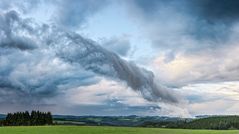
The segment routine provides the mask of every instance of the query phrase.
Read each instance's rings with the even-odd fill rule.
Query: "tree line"
[[[239,129],[239,116],[213,116],[211,117],[201,118],[197,119],[187,120],[182,120],[171,122],[145,122],[140,126],[145,127],[157,127],[172,128],[189,129],[206,129],[221,130],[238,129]]]
[[[2,126],[30,126],[47,125],[52,125],[53,123],[52,113],[48,112],[32,111],[31,114],[27,111],[24,112],[8,113],[5,120],[1,121],[0,124]]]
[[[222,130],[235,129],[239,129],[239,116],[216,116],[212,117],[204,118],[194,120],[190,122],[184,124],[178,127],[181,127],[179,128],[194,129],[211,129]]]

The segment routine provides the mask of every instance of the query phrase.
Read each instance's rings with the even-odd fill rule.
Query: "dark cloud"
[[[239,5],[239,1],[237,0],[202,0],[198,1],[194,0],[192,1],[188,0],[188,2],[192,2],[189,4],[193,7],[192,8],[191,10],[195,12],[201,17],[206,20],[210,23],[220,23],[220,22],[229,24],[233,23],[239,19],[239,11],[238,7]]]
[[[176,9],[179,12],[186,14],[190,14],[194,17],[208,21],[208,23],[221,23],[219,22],[228,23],[232,23],[238,20],[239,15],[238,14],[239,10],[237,7],[239,6],[239,2],[236,0],[229,0],[231,1],[225,0],[181,0],[183,1],[171,0],[168,1],[164,0],[153,0],[149,2],[146,1],[148,0],[133,0],[133,4],[134,4],[144,13],[149,16],[153,14],[154,15],[161,14],[159,13],[163,11],[160,9],[167,7]],[[172,16],[167,16],[170,17],[174,17]]]
[[[24,104],[29,104],[29,98],[28,94],[23,91],[18,87],[9,81],[4,80],[6,79],[1,78],[0,81],[1,79],[0,86],[0,99],[1,97],[0,102],[3,103],[13,104],[15,103],[19,104],[26,103]]]
[[[166,6],[176,6],[177,9],[185,8],[183,7],[185,3],[184,2],[184,0],[183,0],[179,2],[176,1],[178,0],[152,0],[149,2],[146,0],[131,0],[126,2],[131,2],[128,4],[133,4],[129,6],[133,6],[135,8],[139,8],[135,10],[137,10],[141,13],[147,16],[144,17],[150,16],[148,17],[156,17],[156,20],[157,18],[158,20],[157,15],[161,12],[160,9],[165,7]],[[173,16],[169,16],[167,17],[171,17]]]
[[[104,76],[115,79],[119,79],[125,82],[133,89],[142,93],[145,98],[151,101],[163,101],[168,102],[175,103],[179,101],[177,97],[166,88],[159,85],[155,81],[153,73],[137,66],[133,63],[128,62],[122,59],[116,54],[105,49],[101,47],[94,42],[83,38],[77,34],[73,33],[67,33],[61,37],[57,37],[58,42],[54,45],[61,45],[61,49],[57,52],[60,57],[67,61],[71,63],[77,63],[81,65],[85,69]],[[71,45],[71,48],[66,48]]]
[[[149,2],[146,0],[132,0],[128,2],[129,4],[129,10],[134,16],[134,18],[138,19],[142,22],[142,27],[145,27],[145,31],[150,34],[149,37],[152,41],[155,46],[166,49],[175,49],[178,51],[188,49],[189,51],[193,51],[206,48],[213,48],[220,46],[229,40],[232,33],[232,29],[234,25],[238,23],[239,11],[238,7],[239,3],[237,0],[233,0],[229,1],[225,0],[180,0],[182,1],[172,0],[168,1],[162,0],[155,0]],[[192,44],[187,45],[188,41]]]
[[[7,97],[1,97],[6,99],[1,100],[1,103],[8,102],[30,104],[35,102],[40,103],[44,98],[48,98],[56,95],[60,93],[59,89],[67,89],[75,86],[82,85],[86,85],[95,83],[99,80],[94,79],[95,75],[82,69],[63,63],[59,58],[55,57],[51,50],[47,48],[47,40],[45,40],[46,36],[50,38],[47,34],[45,35],[41,35],[50,27],[46,25],[41,26],[31,22],[26,19],[21,19],[15,11],[10,11],[1,15],[0,18],[1,27],[0,32],[2,36],[0,38],[0,80],[1,80],[0,84],[1,96],[7,95]]]
[[[23,28],[29,32],[32,32],[32,29],[28,29],[30,28],[26,26],[18,16],[17,12],[13,11],[12,11],[5,13],[5,16],[0,15],[0,28],[1,33],[0,42],[0,47],[7,48],[17,48],[22,50],[31,49],[35,49],[37,46],[34,41],[27,37],[23,34],[19,34],[17,33],[19,29],[23,29]],[[16,35],[17,34],[19,35]]]
[[[1,16],[1,23],[6,26],[0,28],[2,36],[1,41],[0,58],[0,96],[10,95],[1,102],[9,102],[16,100],[12,103],[20,103],[32,105],[41,103],[45,104],[45,98],[51,98],[58,95],[63,91],[82,86],[94,84],[98,82],[100,77],[104,77],[118,81],[119,80],[126,83],[130,87],[136,91],[141,93],[146,100],[158,102],[176,103],[179,101],[175,94],[170,92],[170,90],[158,84],[155,80],[153,73],[121,58],[116,54],[105,49],[93,41],[85,38],[73,32],[58,28],[56,26],[42,25],[34,23],[25,19],[21,19],[15,11],[9,11]],[[3,42],[5,42],[10,42],[7,44]]]
[[[197,39],[211,39],[214,41],[218,43],[227,41],[231,34],[232,33],[231,28],[234,24],[238,22],[239,16],[239,10],[237,7],[239,6],[239,2],[236,0],[229,0],[231,1],[223,0],[208,0],[192,1],[188,0],[187,3],[188,1],[189,14],[191,14],[195,19],[194,25],[193,26],[192,31]]]
[[[3,40],[1,43],[1,47],[10,48],[19,48],[21,50],[31,49],[35,49],[36,47],[35,43],[31,40],[27,38],[21,37],[22,38],[17,37],[13,37],[10,41],[9,39],[7,40]]]

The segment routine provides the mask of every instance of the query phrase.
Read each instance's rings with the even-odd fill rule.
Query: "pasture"
[[[144,128],[124,127],[116,127],[88,126],[42,126],[26,127],[22,126],[24,127],[0,127],[0,134],[239,134],[239,130],[199,130],[179,129],[173,129],[153,128]]]

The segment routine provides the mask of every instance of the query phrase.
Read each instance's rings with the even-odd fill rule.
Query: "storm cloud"
[[[238,16],[239,11],[237,7],[239,6],[239,2],[235,0],[228,1],[224,0],[217,0],[219,1],[213,0],[189,1],[186,1],[188,2],[189,11],[191,14],[193,18],[194,16],[196,21],[194,24],[195,29],[195,33],[198,33],[196,37],[199,37],[199,39],[204,39],[204,38],[208,39],[212,39],[215,41],[220,41],[216,43],[219,43],[225,41],[227,41],[231,34],[231,28],[232,28],[234,24],[238,23],[239,15]]]
[[[132,0],[130,1],[126,1],[128,6],[128,10],[131,14],[132,18],[139,20],[140,24],[145,31],[148,35],[152,42],[153,46],[165,49],[171,49],[174,51],[197,51],[201,49],[207,48],[211,48],[213,49],[226,43],[230,38],[233,31],[234,26],[238,23],[238,8],[239,3],[235,0],[228,1],[224,0],[183,0],[179,1],[175,0],[166,1],[162,0],[152,0],[150,3],[145,0]]]
[[[176,103],[179,101],[175,94],[170,92],[170,90],[160,85],[155,81],[153,73],[121,58],[116,54],[105,49],[100,46],[95,42],[89,39],[84,38],[78,34],[58,28],[55,26],[34,23],[33,20],[29,21],[18,16],[18,13],[14,11],[10,11],[1,15],[1,19],[0,23],[5,26],[0,29],[1,36],[0,63],[0,82],[1,96],[8,95],[10,96],[3,101],[6,102],[9,100],[17,100],[17,102],[15,103],[44,104],[45,98],[47,98],[55,96],[63,91],[76,87],[94,84],[100,81],[100,77],[104,77],[118,81],[124,82],[134,90],[142,94],[144,98],[150,101],[172,103]]]
[[[143,32],[142,33],[149,41],[148,45],[151,45],[155,50],[155,59],[152,58],[152,62],[151,65],[157,77],[169,86],[175,87],[180,87],[184,85],[201,82],[232,81],[238,80],[238,66],[236,62],[230,62],[239,60],[234,56],[238,51],[238,25],[239,11],[237,7],[239,3],[235,0],[230,1],[222,0],[180,0],[182,1],[174,0],[167,1],[161,0],[157,0],[149,2],[145,0],[132,0],[130,1],[126,1],[128,9],[127,11],[130,12],[129,18],[135,19]]]
[[[234,90],[239,86],[234,82],[239,80],[239,68],[237,55],[239,51],[238,41],[239,37],[238,8],[239,3],[235,0],[150,0],[122,0],[118,1],[74,0],[66,1],[62,0],[50,1],[45,0],[27,1],[2,0],[0,6],[0,105],[12,110],[11,106],[23,109],[38,107],[43,108],[55,107],[59,103],[63,105],[54,111],[61,112],[69,108],[69,114],[84,111],[88,113],[94,113],[93,109],[102,108],[99,115],[111,109],[110,115],[121,111],[117,109],[126,108],[121,113],[130,114],[138,113],[142,110],[147,112],[152,107],[154,112],[166,115],[177,113],[181,115],[187,113],[187,105],[193,105],[193,109],[188,111],[195,111],[194,103],[200,104],[209,100],[198,100],[199,97],[204,98],[203,94],[196,95],[201,88],[198,83],[210,87],[210,83],[226,83],[223,87]],[[189,94],[184,88],[191,87]],[[213,92],[208,98],[214,93],[213,87],[207,89]],[[219,99],[227,94],[225,89],[225,93]]]
[[[194,12],[206,20],[210,22],[208,23],[219,23],[221,22],[231,24],[231,23],[235,23],[239,18],[239,13],[238,15],[239,10],[237,7],[239,6],[239,2],[236,0],[229,0],[231,1],[223,0],[201,0],[199,1],[187,1],[192,5],[191,8],[194,9]]]

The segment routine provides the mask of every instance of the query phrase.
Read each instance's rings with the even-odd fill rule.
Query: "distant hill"
[[[172,120],[169,118],[166,120],[144,120],[144,122],[140,125],[138,126],[145,127],[158,127],[163,128],[161,127],[168,128],[175,128],[194,129],[209,129],[220,130],[239,129],[239,116],[217,116],[213,115],[207,116],[206,115],[204,116],[197,117],[194,119],[174,118],[174,120]]]
[[[218,116],[208,115],[198,116],[195,118],[179,118],[175,117],[153,116],[138,116],[134,115],[130,116],[83,116],[63,115],[53,115],[53,119],[55,124],[62,125],[74,125],[107,126],[119,126],[140,127],[148,127],[169,128],[174,128],[195,129],[213,129],[220,130],[235,129],[239,129],[239,116]],[[5,119],[6,115],[2,114],[0,114],[0,120]]]
[[[185,120],[185,119],[173,117],[169,117],[151,116],[134,116],[136,115],[128,116],[80,116],[62,115],[54,115],[53,117],[56,124],[69,125],[94,125],[113,126],[132,126],[130,127],[139,126],[146,126],[144,125],[148,123],[146,122],[153,123],[161,123],[163,122],[167,124],[168,123],[172,124],[173,123],[180,121]],[[156,127],[160,127],[162,126],[158,126]]]

